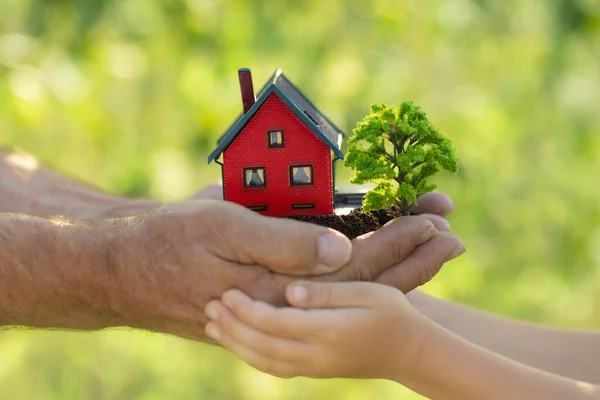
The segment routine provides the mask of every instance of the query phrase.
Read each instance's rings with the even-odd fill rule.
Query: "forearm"
[[[600,333],[572,331],[546,328],[511,320],[434,298],[416,291],[408,296],[412,304],[422,313],[442,326],[467,340],[491,351],[532,367],[574,379],[596,383],[600,382]]]
[[[128,199],[110,195],[68,178],[59,175],[43,168],[36,159],[29,155],[7,151],[0,151],[0,211],[31,214],[42,216],[51,216],[60,215],[73,219],[93,219],[103,217],[123,215],[129,215],[145,211],[159,205],[157,202],[148,200]]]
[[[40,218],[21,215],[0,213],[0,325],[91,330],[121,325],[113,309],[114,295],[110,291],[115,276],[105,240],[109,238],[110,230],[101,223],[73,223],[65,220]]]
[[[396,381],[432,399],[529,399],[533,400],[572,399],[600,399],[600,387],[540,371],[500,356],[465,340],[435,324],[431,323],[421,356],[421,363],[416,367],[412,376],[399,375]]]

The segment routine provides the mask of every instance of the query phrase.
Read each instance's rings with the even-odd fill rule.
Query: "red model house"
[[[340,149],[343,135],[339,129],[312,104],[279,70],[275,73],[255,98],[250,69],[239,69],[239,78],[244,111],[221,138],[216,149],[209,155],[208,162],[214,161],[222,165],[224,198],[266,215],[283,216],[294,214],[334,214],[334,162],[344,157]]]

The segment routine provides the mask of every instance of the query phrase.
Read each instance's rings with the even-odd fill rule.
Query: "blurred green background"
[[[565,326],[600,327],[600,0],[530,0],[368,1],[314,0],[309,1],[123,0],[0,0],[0,145],[21,148],[39,157],[46,165],[120,195],[180,200],[220,178],[218,166],[205,164],[216,139],[242,110],[236,68],[251,67],[258,87],[279,67],[335,122],[349,132],[375,102],[398,103],[409,98],[423,107],[432,122],[454,142],[462,164],[458,176],[441,176],[436,182],[455,199],[456,211],[450,219],[455,231],[465,239],[468,254],[449,264],[425,290],[440,296],[517,318]],[[57,332],[9,331],[0,333],[0,398],[23,399],[415,399],[419,397],[394,384],[376,381],[277,379],[256,372],[222,350],[169,337],[140,332],[65,333]],[[348,171],[340,171],[339,183],[348,179]]]

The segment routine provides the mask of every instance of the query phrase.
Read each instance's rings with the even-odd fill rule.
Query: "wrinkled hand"
[[[437,231],[427,219],[413,216],[396,219],[378,231],[360,237],[351,242],[344,236],[325,227],[281,218],[265,217],[232,203],[220,201],[189,201],[165,205],[143,216],[118,220],[120,234],[111,242],[110,263],[115,272],[114,307],[126,325],[203,340],[205,336],[202,328],[207,321],[203,311],[207,303],[229,289],[238,288],[255,298],[277,305],[285,305],[284,289],[292,280],[294,275],[314,275],[313,279],[336,281],[376,280],[407,292],[429,280],[445,262],[465,251],[460,239],[450,233]]]
[[[206,326],[207,334],[252,366],[264,372],[283,378],[302,376],[317,378],[333,378],[338,377],[376,379],[393,379],[414,370],[428,331],[426,319],[411,307],[402,293],[387,286],[363,282],[331,283],[298,282],[288,286],[286,292],[287,298],[294,307],[277,308],[262,302],[253,300],[240,290],[231,290],[225,293],[220,300],[214,300],[207,305],[206,313],[212,319]]]

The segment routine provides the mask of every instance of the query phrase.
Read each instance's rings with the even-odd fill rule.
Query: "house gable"
[[[282,72],[281,69],[278,69],[259,92],[259,96],[267,89],[270,84],[276,85],[289,99],[314,120],[325,135],[340,148],[343,135],[342,130],[338,127],[309,100]]]
[[[340,149],[342,134],[326,117],[315,108],[313,104],[309,101],[278,71],[270,81],[265,86],[261,91],[254,105],[244,114],[238,118],[219,141],[215,150],[209,155],[208,160],[209,164],[216,159],[218,159],[222,153],[231,143],[237,136],[248,122],[260,108],[271,94],[275,93],[286,105],[289,109],[293,111],[314,134],[328,146],[339,159],[343,159],[344,156]]]
[[[268,98],[237,136],[223,152],[220,162],[222,162],[224,199],[254,209],[266,215],[279,216],[294,214],[332,214],[333,210],[332,151],[275,93],[271,93]],[[293,168],[307,167],[312,179],[311,184],[294,185],[292,178]],[[269,129],[280,130],[283,134],[284,145],[280,147],[269,147]],[[256,169],[265,186],[252,186],[247,184],[247,171]],[[310,208],[306,208],[310,204],[314,205]]]

